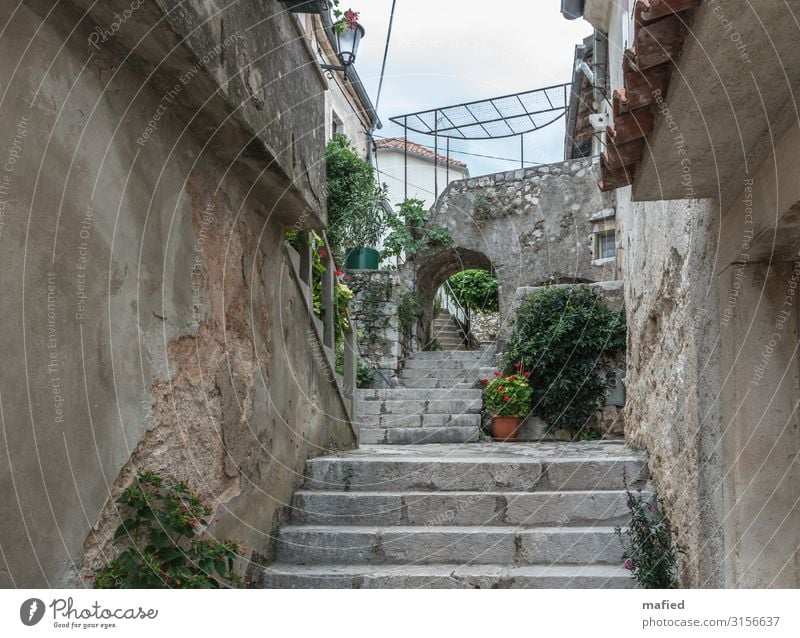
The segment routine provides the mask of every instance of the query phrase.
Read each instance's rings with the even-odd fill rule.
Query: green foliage
[[[409,258],[434,246],[450,246],[453,242],[451,234],[444,226],[429,226],[429,219],[422,200],[410,198],[405,200],[398,205],[398,214],[387,217],[387,224],[390,232],[383,242],[382,258],[395,257],[404,255]]]
[[[356,387],[360,389],[370,388],[374,382],[375,376],[375,372],[366,361],[362,357],[358,357],[356,371]],[[337,344],[335,365],[337,374],[344,375],[344,343]]]
[[[386,227],[386,185],[377,185],[373,166],[357,155],[345,134],[337,134],[328,143],[326,149],[326,168],[328,224],[327,236],[330,244],[340,261],[348,250],[361,247],[373,247],[377,245]]]
[[[530,403],[532,392],[526,373],[521,373],[504,376],[496,372],[493,380],[484,379],[480,380],[484,387],[484,405],[491,416],[512,416],[523,417],[527,415],[530,410]]]
[[[503,358],[503,366],[506,371],[517,369],[529,372],[532,389],[533,413],[545,420],[550,429],[563,428],[577,432],[594,416],[606,397],[609,387],[607,380],[596,373],[607,366],[607,358],[624,349],[626,334],[624,312],[610,309],[597,294],[585,286],[560,287],[552,286],[538,291],[521,305],[513,322],[513,331]]]
[[[305,250],[304,241],[311,242],[313,290],[313,311],[321,320],[324,315],[324,309],[322,305],[322,276],[328,269],[322,259],[328,256],[323,238],[313,231],[302,233],[298,231],[288,231],[285,236],[286,241],[297,250]],[[334,333],[337,344],[344,338],[344,332],[350,327],[349,316],[349,309],[353,296],[352,290],[338,278],[347,278],[341,270],[336,269],[335,273],[337,278],[334,289],[334,302],[335,306],[334,325]]]
[[[414,324],[417,320],[421,311],[422,303],[418,295],[407,290],[401,297],[398,304],[398,309],[399,323],[401,328],[406,335],[409,335]]]
[[[455,274],[448,279],[450,287],[459,302],[470,310],[490,313],[499,311],[499,291],[497,278],[486,270],[470,269]]]
[[[677,588],[676,572],[677,554],[684,553],[684,548],[674,543],[669,522],[663,512],[663,503],[659,504],[655,497],[650,501],[645,501],[640,489],[635,495],[629,490],[626,479],[627,504],[632,519],[627,530],[614,529],[623,547],[624,567],[631,571],[631,575],[642,588],[655,589],[666,589]]]
[[[423,351],[439,351],[442,349],[440,344],[437,338],[433,336],[423,347]]]
[[[201,588],[238,587],[242,584],[233,567],[234,561],[241,553],[239,542],[200,537],[213,511],[182,482],[173,483],[152,472],[141,472],[136,482],[125,490],[116,502],[122,506],[123,518],[114,535],[115,541],[123,545],[122,551],[107,565],[94,572],[94,588]]]
[[[582,441],[593,441],[602,440],[602,433],[598,429],[586,427],[580,430],[577,436],[577,440]]]

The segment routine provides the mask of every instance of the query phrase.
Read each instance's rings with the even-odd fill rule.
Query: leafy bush
[[[491,416],[510,416],[523,417],[527,415],[530,409],[530,403],[532,391],[527,378],[527,373],[513,374],[505,377],[496,371],[494,380],[482,379],[481,382],[484,386],[484,405]]]
[[[457,299],[462,305],[473,311],[478,311],[490,313],[499,311],[499,291],[497,278],[486,270],[470,269],[455,274],[448,279],[449,285]]]
[[[533,389],[533,412],[547,423],[549,429],[562,428],[578,432],[594,416],[607,395],[609,384],[605,377],[598,374],[598,369],[608,368],[607,358],[624,349],[626,336],[624,312],[610,309],[597,294],[585,286],[558,287],[553,285],[536,292],[521,305],[513,321],[513,331],[503,357],[503,369],[512,372],[518,363],[520,369],[530,373],[530,382]]]
[[[356,373],[356,387],[360,389],[370,388],[374,382],[375,378],[375,372],[370,366],[364,358],[359,356],[357,360]],[[344,342],[338,344],[336,350],[335,365],[337,374],[344,375]]]
[[[125,547],[110,563],[94,572],[94,588],[216,588],[228,586],[238,587],[242,584],[233,567],[234,560],[242,552],[239,543],[231,540],[219,541],[212,538],[201,538],[202,530],[207,526],[212,510],[182,482],[173,483],[152,472],[142,472],[135,483],[126,489],[116,502],[122,506],[126,516],[115,532],[114,539]]]
[[[398,312],[399,324],[405,335],[410,335],[412,327],[417,320],[421,311],[422,306],[422,302],[418,295],[407,290],[400,298],[398,305]]]
[[[387,224],[390,231],[383,243],[382,258],[395,257],[404,255],[409,258],[434,246],[450,246],[453,242],[451,234],[444,226],[428,226],[429,219],[422,200],[410,198],[405,200],[398,205],[398,214],[387,217]]]
[[[305,249],[304,241],[310,241],[312,252],[312,273],[313,281],[312,300],[314,314],[321,319],[324,318],[324,309],[322,305],[322,275],[326,272],[327,268],[322,258],[327,256],[324,240],[316,232],[311,231],[306,234],[299,231],[288,231],[285,236],[286,241],[297,250]],[[335,313],[334,318],[334,332],[336,343],[342,342],[345,331],[350,327],[349,314],[350,303],[353,298],[353,292],[345,282],[349,277],[341,270],[336,267],[335,274],[336,278],[334,292]]]
[[[643,588],[662,589],[677,588],[676,576],[677,554],[684,553],[684,549],[673,542],[671,530],[667,519],[663,513],[663,503],[660,507],[656,498],[646,502],[640,490],[635,494],[630,491],[626,480],[627,503],[631,516],[629,528],[623,532],[619,527],[615,531],[623,547],[624,567],[631,571],[632,576]]]
[[[386,185],[377,185],[374,168],[370,163],[358,156],[345,135],[337,134],[326,145],[326,169],[328,224],[327,235],[330,244],[340,262],[348,249],[363,247],[372,247],[377,245],[386,227]]]

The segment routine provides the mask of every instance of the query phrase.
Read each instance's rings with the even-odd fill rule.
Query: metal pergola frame
[[[440,137],[447,139],[447,179],[449,183],[450,139],[467,140],[496,139],[520,136],[520,163],[524,168],[524,135],[541,129],[557,121],[568,112],[572,82],[537,89],[405,114],[388,118],[392,122],[404,128],[404,171],[405,193],[407,198],[407,183],[408,131],[434,136],[434,197],[438,199],[438,141]],[[517,122],[525,122],[524,126],[516,127]]]

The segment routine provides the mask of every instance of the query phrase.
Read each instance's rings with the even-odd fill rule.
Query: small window
[[[338,117],[335,111],[332,116],[332,134],[334,135],[341,134],[345,134],[344,127],[342,120]]]
[[[615,257],[616,253],[616,247],[615,234],[614,230],[598,233],[596,237],[596,259],[602,259]]]

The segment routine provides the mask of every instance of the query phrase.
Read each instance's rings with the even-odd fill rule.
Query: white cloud
[[[389,122],[389,117],[412,111],[496,96],[570,81],[574,46],[592,32],[585,21],[567,21],[560,15],[560,0],[509,0],[494,2],[474,0],[398,0],[379,111],[384,127],[378,135],[400,135],[403,131]],[[359,11],[367,33],[358,55],[357,70],[374,101],[376,93],[392,0],[352,0],[352,9]],[[543,162],[560,161],[563,155],[563,121],[525,138],[525,159]],[[486,142],[452,142],[450,148],[519,159],[519,138]],[[468,162],[473,175],[514,168],[515,164],[454,155]],[[433,145],[433,137],[413,136],[416,142]]]

